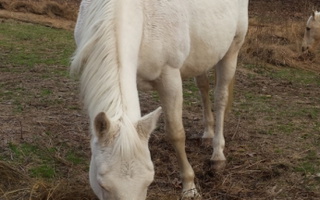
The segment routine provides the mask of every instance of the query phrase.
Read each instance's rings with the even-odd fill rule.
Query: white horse
[[[319,45],[320,41],[320,12],[316,11],[313,11],[307,22],[303,39],[302,46],[302,50],[303,52],[308,51],[312,51]]]
[[[248,0],[113,0],[93,0],[79,20],[75,34],[77,39],[77,49],[74,55],[71,66],[71,74],[80,74],[81,91],[86,109],[90,118],[92,137],[91,143],[92,155],[90,167],[90,184],[99,199],[141,200],[146,198],[147,189],[154,177],[154,170],[148,147],[148,139],[156,124],[161,112],[160,108],[141,118],[138,94],[138,88],[147,86],[156,89],[159,93],[165,117],[167,135],[175,149],[181,173],[183,188],[183,197],[199,197],[194,182],[194,172],[187,158],[185,150],[185,133],[182,121],[182,106],[183,102],[182,87],[182,78],[194,77],[201,92],[204,108],[204,117],[205,131],[202,137],[211,139],[213,147],[213,153],[211,158],[216,168],[220,168],[226,160],[224,153],[225,142],[223,134],[223,127],[225,112],[231,92],[228,87],[233,81],[236,69],[238,52],[244,41],[248,26]],[[216,73],[215,104],[215,132],[213,128],[214,122],[209,95],[209,82],[206,72],[215,66]]]

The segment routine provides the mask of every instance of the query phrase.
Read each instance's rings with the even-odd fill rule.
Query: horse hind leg
[[[226,115],[226,111],[230,108],[230,102],[232,98],[233,88],[233,84],[235,72],[236,70],[237,60],[239,49],[233,45],[229,50],[222,60],[217,64],[216,69],[216,82],[214,98],[214,108],[216,121],[215,122],[215,134],[213,138],[213,153],[211,158],[213,170],[219,170],[225,168],[226,158],[223,152],[225,147],[225,140],[223,132],[225,115]]]
[[[189,198],[198,198],[199,196],[194,183],[194,172],[187,158],[185,147],[185,139],[186,141],[185,133],[182,121],[182,101],[183,103],[182,94],[182,83],[179,69],[175,69],[170,67],[166,67],[159,80],[156,81],[155,86],[159,94],[163,109],[165,117],[166,128],[166,132],[168,139],[172,144],[174,148],[176,153],[182,181],[183,187],[182,199]]]
[[[199,89],[201,95],[203,111],[203,116],[204,132],[202,136],[202,142],[204,146],[212,146],[212,139],[214,136],[214,129],[213,131],[214,123],[214,119],[212,111],[210,96],[209,94],[210,88],[209,80],[206,72],[201,75],[196,77],[195,79],[197,86]]]

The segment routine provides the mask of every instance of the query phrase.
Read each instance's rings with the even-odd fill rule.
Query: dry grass
[[[4,8],[6,10],[17,12],[22,12],[35,14],[40,15],[44,15],[55,18],[58,18],[70,20],[76,20],[77,15],[78,11],[78,5],[77,1],[71,1],[71,3],[68,1],[57,1],[51,0],[41,1],[19,0],[21,1],[4,0],[0,0],[0,8]]]
[[[0,175],[1,179],[0,184],[0,199],[5,200],[13,200],[11,199],[20,200],[30,199],[63,200],[67,200],[92,199],[91,191],[88,191],[88,188],[84,186],[85,184],[80,182],[76,179],[62,179],[57,182],[51,183],[47,181],[36,180],[26,176],[22,169],[18,169],[14,168],[6,162],[0,161]]]
[[[305,20],[293,20],[289,18],[281,21],[273,21],[273,23],[262,23],[256,18],[250,18],[250,27],[248,32],[246,41],[242,49],[241,58],[244,63],[255,63],[259,65],[271,65],[281,67],[290,67],[319,72],[320,70],[320,58],[314,54],[301,53],[301,46],[305,25]]]

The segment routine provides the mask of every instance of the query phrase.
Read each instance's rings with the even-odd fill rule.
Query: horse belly
[[[204,46],[201,47],[203,48],[198,49],[196,48],[191,50],[191,52],[189,56],[186,60],[184,64],[181,69],[180,68],[182,78],[186,79],[187,78],[198,76],[204,73],[212,68],[221,60],[228,50],[228,48],[221,48],[220,50],[216,51],[216,49],[209,49]]]
[[[211,44],[204,44],[201,40],[197,39],[198,41],[193,43],[197,43],[191,46],[191,47],[189,56],[188,56],[180,70],[181,72],[181,76],[184,78],[188,78],[197,76],[202,74],[215,66],[225,55],[229,49],[233,41],[233,37],[225,38],[224,36],[222,40],[217,40],[217,38],[211,38],[210,43]]]

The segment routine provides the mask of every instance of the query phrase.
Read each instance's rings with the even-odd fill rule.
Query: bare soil
[[[202,146],[200,141],[191,137],[195,134],[201,135],[203,131],[200,100],[186,97],[186,103],[183,116],[187,137],[186,151],[196,174],[196,183],[204,199],[225,199],[229,200],[252,199],[306,199],[315,200],[320,198],[320,183],[317,175],[296,171],[300,162],[312,152],[317,152],[314,158],[316,163],[320,157],[320,131],[312,126],[317,123],[319,111],[314,115],[308,112],[289,118],[283,118],[284,114],[273,111],[289,112],[293,109],[300,108],[320,110],[320,91],[318,85],[300,83],[265,75],[258,69],[249,69],[244,66],[248,59],[244,53],[240,57],[240,61],[236,84],[234,108],[225,124],[226,152],[228,162],[226,169],[220,172],[212,172],[208,161],[212,152],[211,148]],[[48,148],[53,147],[60,149],[71,148],[90,159],[88,120],[81,108],[78,98],[77,82],[56,74],[45,80],[41,76],[51,70],[64,68],[60,66],[50,66],[50,69],[40,66],[31,71],[25,70],[23,66],[4,66],[0,65],[1,72],[0,79],[7,91],[11,91],[19,85],[24,88],[20,95],[26,97],[22,112],[13,112],[16,108],[15,102],[5,101],[0,102],[0,155],[11,156],[9,144],[35,143]],[[62,156],[65,152],[58,152],[53,159],[59,160],[58,171],[65,175],[53,181],[36,180],[26,175],[28,165],[27,157],[23,166],[14,167],[5,162],[0,161],[0,199],[11,199],[2,194],[20,190],[26,194],[20,195],[19,199],[28,199],[33,190],[40,194],[32,199],[95,199],[88,185],[88,170],[86,165],[74,166]],[[60,0],[45,1],[31,0],[0,0],[0,17],[32,22],[54,27],[73,30],[79,0],[64,1]],[[181,189],[176,159],[173,149],[165,139],[163,118],[161,119],[158,128],[150,139],[150,148],[156,171],[155,179],[149,190],[148,199],[178,199]],[[272,14],[280,17],[287,16],[294,20],[304,20],[307,15],[303,12],[313,4],[312,0],[305,4],[300,1],[257,1],[250,2],[250,18],[255,17],[261,14]],[[148,113],[160,105],[152,93],[140,93],[143,114]],[[59,6],[56,12],[35,11],[35,6],[41,3],[57,2]],[[280,131],[274,127],[296,123],[301,129],[286,130]],[[50,89],[53,95],[44,99],[39,93],[44,87]],[[265,101],[261,105],[250,99],[250,94],[254,94]],[[273,10],[274,4],[279,4],[279,10]],[[320,69],[312,67],[312,72]],[[17,69],[20,73],[10,73]],[[17,2],[24,3],[17,7]],[[304,146],[300,145],[303,140]],[[272,68],[267,70],[273,72]]]

